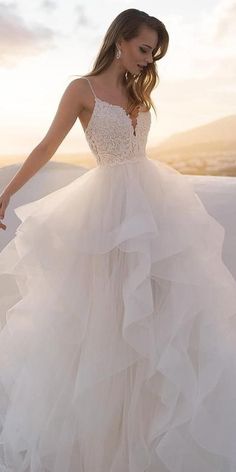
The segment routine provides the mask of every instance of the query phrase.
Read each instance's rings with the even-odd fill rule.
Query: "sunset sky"
[[[157,119],[152,111],[152,123],[148,144],[153,146],[172,134],[236,113],[236,42],[234,34],[236,19],[236,1],[198,0],[161,1],[153,0],[139,1],[103,0],[101,10],[101,3],[94,0],[83,1],[67,0],[33,0],[18,0],[4,1],[0,2],[0,135],[0,155],[13,154],[29,154],[45,135],[55,114],[60,98],[69,82],[74,79],[76,75],[85,74],[91,69],[104,35],[114,17],[123,10],[129,8],[139,8],[163,21],[170,35],[170,42],[167,54],[158,64],[160,83],[152,94],[157,110]],[[88,148],[79,119],[58,149],[58,153],[73,153],[87,151]]]

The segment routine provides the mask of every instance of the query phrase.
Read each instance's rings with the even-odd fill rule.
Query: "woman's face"
[[[154,30],[145,26],[143,26],[138,36],[128,41],[124,40],[124,39],[117,43],[118,48],[121,50],[121,55],[119,59],[117,59],[124,68],[132,74],[137,75],[143,70],[142,67],[144,67],[153,61],[152,53],[157,44],[158,38],[157,32]]]

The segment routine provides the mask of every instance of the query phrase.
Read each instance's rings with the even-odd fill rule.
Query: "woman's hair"
[[[111,23],[105,35],[104,39],[94,63],[93,68],[85,77],[98,75],[103,71],[107,69],[114,59],[116,52],[116,43],[121,39],[128,41],[138,36],[142,27],[146,26],[156,31],[158,36],[158,41],[153,53],[153,63],[149,63],[138,75],[134,75],[127,71],[124,76],[124,83],[126,86],[128,94],[129,108],[130,114],[137,105],[144,104],[149,110],[152,106],[155,112],[155,108],[150,96],[152,90],[159,82],[159,78],[156,66],[156,61],[160,60],[167,52],[169,41],[169,36],[164,24],[159,19],[148,15],[146,12],[131,8],[121,12]]]

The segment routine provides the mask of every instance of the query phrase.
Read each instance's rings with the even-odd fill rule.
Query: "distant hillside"
[[[202,149],[218,149],[218,146],[227,151],[231,149],[236,151],[236,115],[231,115],[197,127],[184,132],[174,134],[169,138],[162,142],[157,148],[162,151],[173,150],[177,148],[190,149],[194,148],[196,145]]]
[[[236,176],[236,115],[231,115],[183,132],[174,134],[170,137],[155,147],[150,149],[148,153],[151,158],[165,161],[166,162],[182,172],[185,173],[220,175],[227,175]]]

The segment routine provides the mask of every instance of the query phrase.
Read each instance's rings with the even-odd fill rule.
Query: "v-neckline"
[[[93,109],[90,119],[86,128],[85,129],[85,133],[87,132],[88,128],[93,117],[96,104],[97,101],[99,101],[111,107],[117,108],[123,111],[129,122],[131,127],[132,127],[133,133],[132,133],[136,138],[136,131],[138,123],[138,119],[139,119],[141,113],[146,113],[148,112],[143,112],[139,110],[139,111],[136,117],[136,124],[134,128],[133,124],[133,120],[132,119],[125,109],[125,108],[120,105],[116,104],[113,104],[96,96],[94,96],[95,103]]]

